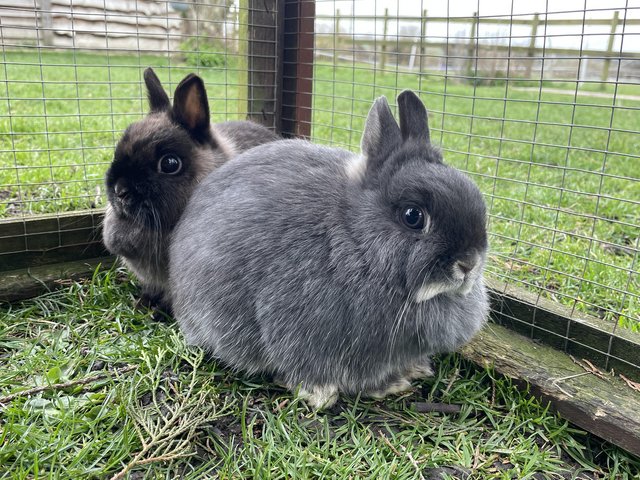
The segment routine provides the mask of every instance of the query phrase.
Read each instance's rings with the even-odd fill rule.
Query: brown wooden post
[[[238,75],[237,80],[238,92],[237,99],[238,97],[237,110],[239,119],[246,119],[249,111],[248,99],[249,93],[248,56],[249,30],[248,20],[249,0],[239,0],[238,11],[238,37],[237,35],[238,47],[237,51],[238,57],[237,65]]]
[[[479,21],[478,12],[474,12],[472,22],[468,48],[467,53],[467,74],[470,75],[474,70],[474,59],[477,55],[476,50],[477,43],[476,41],[478,21]]]
[[[604,61],[603,69],[601,75],[601,89],[605,90],[605,83],[608,79],[610,66],[611,62],[611,58],[613,55],[613,48],[615,40],[615,36],[619,22],[619,11],[616,10],[612,19],[610,33],[607,50],[606,57]]]
[[[527,60],[525,77],[530,79],[533,64],[535,60],[532,58],[535,56],[536,48],[536,41],[537,33],[539,22],[539,14],[536,13],[532,22],[531,32],[531,36],[529,46],[527,53],[528,60]]]
[[[240,28],[247,28],[239,42],[245,42],[246,46],[242,49],[247,53],[244,58],[245,64],[240,63],[241,92],[239,96],[241,103],[246,97],[246,117],[271,128],[278,129],[279,112],[277,112],[279,32],[279,22],[281,14],[281,0],[243,0],[240,4],[240,22],[247,22]],[[243,108],[240,103],[239,110]],[[246,69],[246,74],[241,70]]]
[[[315,0],[281,0],[284,4],[284,13],[282,35],[282,48],[279,53],[282,60],[281,77],[279,82],[280,116],[280,126],[278,130],[283,136],[309,138],[311,134],[314,48]]]

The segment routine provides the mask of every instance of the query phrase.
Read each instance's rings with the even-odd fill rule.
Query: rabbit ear
[[[177,87],[174,95],[173,116],[174,120],[181,124],[188,130],[198,139],[202,140],[210,137],[210,122],[208,102],[203,80],[195,74],[189,74],[180,83]]]
[[[375,159],[382,161],[387,157],[389,153],[401,143],[401,134],[397,123],[393,116],[386,98],[383,96],[377,99],[371,108],[367,117],[361,141],[361,149],[363,154],[367,159],[368,166]]]
[[[170,107],[170,101],[168,96],[164,90],[159,79],[158,78],[152,68],[146,68],[143,75],[148,93],[148,98],[151,112],[156,112],[168,110]]]
[[[403,142],[411,139],[430,144],[430,136],[428,124],[428,117],[426,108],[418,96],[410,90],[405,90],[398,95],[397,99],[399,114],[400,126]]]

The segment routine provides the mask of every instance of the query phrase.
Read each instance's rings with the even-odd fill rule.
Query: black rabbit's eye
[[[425,215],[423,211],[419,208],[414,206],[410,206],[403,209],[401,216],[404,225],[411,229],[416,230],[420,230],[424,228],[425,222]]]
[[[173,154],[169,154],[164,156],[159,160],[158,165],[158,170],[160,173],[171,174],[171,175],[176,174],[181,170],[182,166],[182,162],[179,157]]]

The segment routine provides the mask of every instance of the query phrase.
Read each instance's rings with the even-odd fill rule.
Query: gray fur
[[[197,187],[175,231],[170,258],[170,282],[175,316],[190,343],[202,346],[235,370],[269,373],[292,389],[301,384],[301,395],[314,406],[334,402],[337,392],[378,396],[403,388],[420,373],[428,374],[430,354],[452,351],[468,341],[484,323],[489,309],[482,275],[487,249],[485,205],[478,189],[464,174],[443,164],[439,151],[428,143],[428,128],[425,122],[420,140],[415,127],[404,141],[384,98],[377,99],[366,122],[362,145],[366,160],[342,150],[319,146],[300,140],[283,140],[254,148],[213,172]],[[430,215],[430,226],[420,231],[410,230],[400,219],[406,205],[418,205]],[[425,107],[419,101],[399,102],[401,118],[427,118],[425,112],[403,111]],[[474,268],[463,278],[459,264]],[[352,164],[364,161],[362,169],[353,169]]]
[[[157,77],[151,69],[146,69],[144,76],[149,95],[150,113],[146,118],[131,125],[124,133],[116,148],[112,165],[106,175],[108,204],[103,225],[103,240],[108,250],[118,255],[139,280],[143,287],[142,302],[169,311],[170,307],[165,294],[168,277],[168,248],[173,230],[195,187],[208,173],[243,151],[278,138],[275,134],[263,126],[247,121],[226,122],[214,125],[210,125],[208,104],[202,80],[193,74],[189,75],[176,87],[173,108]],[[177,155],[182,160],[182,168],[178,175],[168,175],[157,171],[159,158],[169,153]],[[126,188],[131,193],[123,198],[117,194],[117,188]]]

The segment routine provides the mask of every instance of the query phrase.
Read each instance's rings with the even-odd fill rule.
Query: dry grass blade
[[[635,382],[629,379],[623,375],[619,373],[620,378],[632,389],[636,391],[640,392],[640,383]]]
[[[595,365],[586,359],[578,360],[574,357],[570,355],[571,360],[577,365],[584,369],[588,373],[590,373],[602,379],[608,380],[609,378],[607,374],[598,369]]]
[[[191,449],[192,441],[197,429],[210,418],[216,405],[209,397],[206,389],[199,390],[196,394],[193,390],[201,387],[196,376],[196,368],[192,369],[189,386],[183,394],[176,389],[172,389],[176,397],[160,402],[154,398],[151,409],[131,410],[130,415],[133,420],[135,429],[140,440],[142,448],[111,480],[122,480],[132,469],[157,462],[166,462],[194,455]]]
[[[404,455],[391,443],[384,433],[379,432],[380,436],[385,443],[392,451],[396,456],[401,457],[405,457],[409,460],[416,470],[419,480],[425,480],[420,467],[410,451],[409,451],[402,445],[399,446],[404,453]]]

